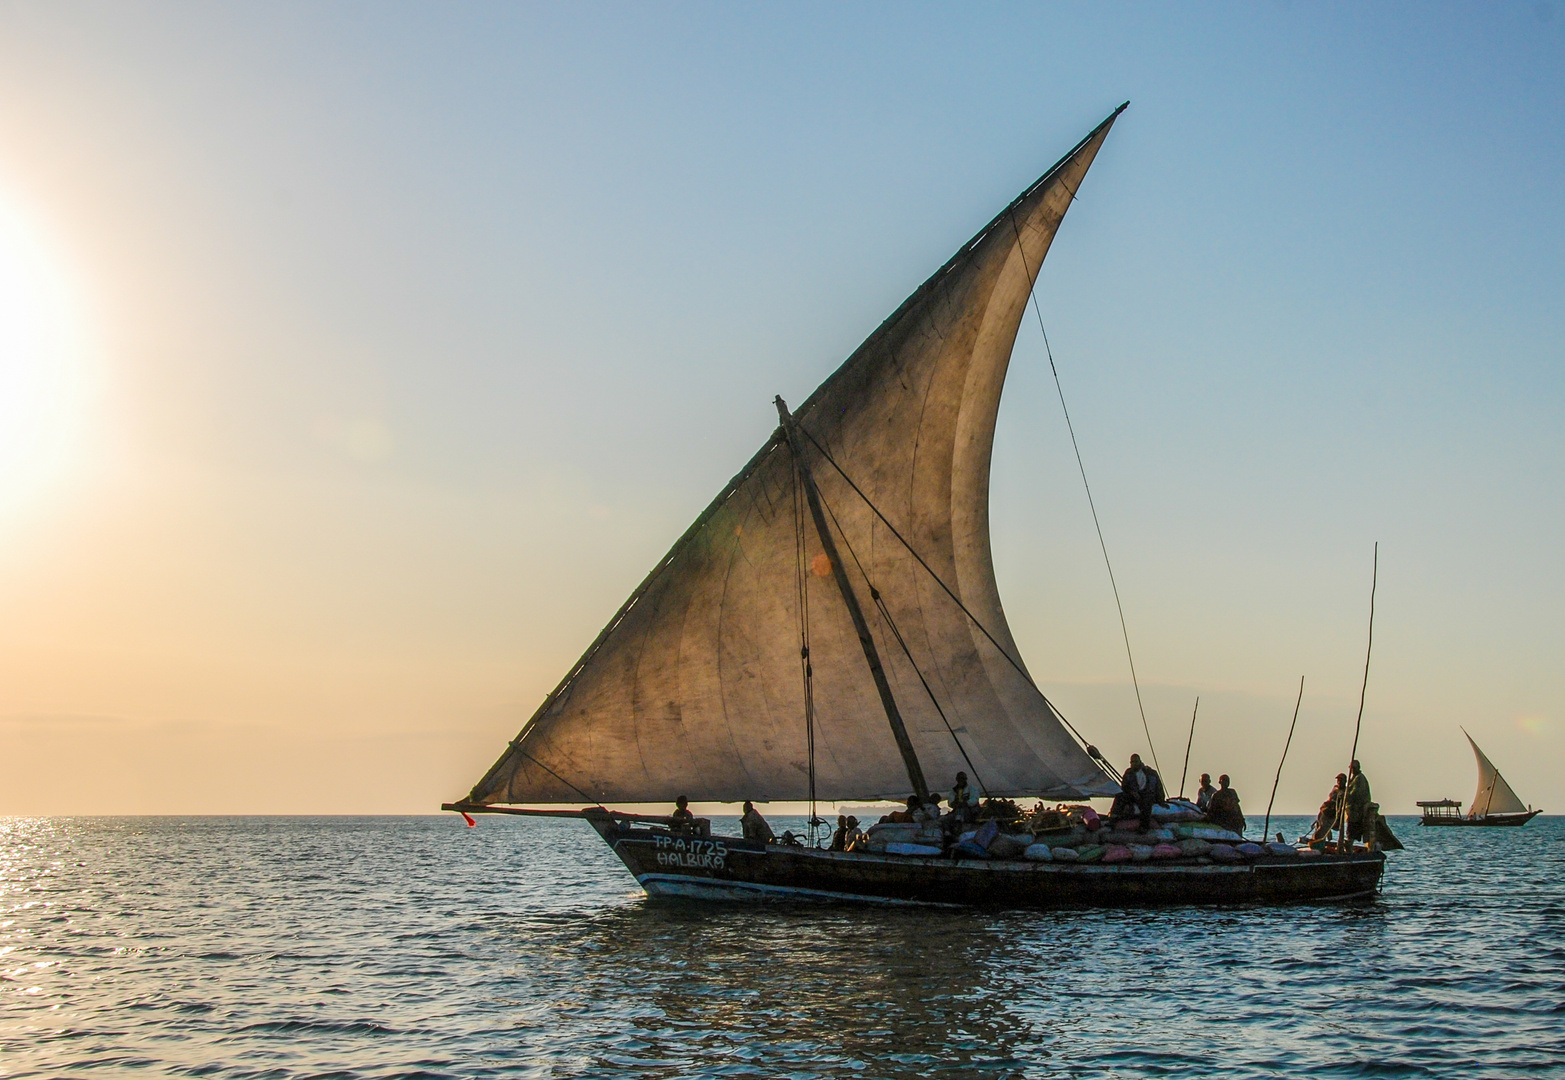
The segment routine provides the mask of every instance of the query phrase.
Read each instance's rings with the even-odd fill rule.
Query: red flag
[[[468,827],[476,827],[476,821],[474,818],[464,811],[460,811],[461,815],[464,819]]]

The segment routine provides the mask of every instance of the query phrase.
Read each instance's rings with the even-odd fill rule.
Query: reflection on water
[[[573,821],[487,821],[471,831],[448,819],[88,819],[0,822],[0,1068],[7,1076],[196,1075],[219,1077],[1043,1077],[1361,1075],[1565,1076],[1565,885],[1565,820],[1542,818],[1521,830],[1423,830],[1398,823],[1410,850],[1392,857],[1384,896],[1368,902],[1274,908],[1019,912],[651,903],[590,831]]]

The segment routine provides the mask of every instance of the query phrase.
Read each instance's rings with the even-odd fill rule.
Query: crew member
[[[695,819],[693,814],[688,808],[688,796],[682,795],[676,798],[676,808],[669,816],[671,831],[678,833],[686,833],[693,829]]]
[[[916,793],[908,796],[905,809],[894,811],[881,820],[886,823],[912,823],[916,820],[915,815],[921,807],[921,801]]]
[[[1197,791],[1196,804],[1199,809],[1204,812],[1208,809],[1211,798],[1216,791],[1212,785],[1210,775],[1203,773],[1200,778],[1200,786]]]
[[[842,851],[846,850],[848,830],[847,817],[843,815],[837,815],[837,828],[834,832],[830,847],[831,851]]]
[[[1342,802],[1348,779],[1346,774],[1337,774],[1335,785],[1319,808],[1318,813],[1308,838],[1308,843],[1314,843],[1328,839],[1340,819],[1343,803]]]
[[[859,827],[859,820],[854,816],[848,816],[846,820],[846,829],[844,851],[859,851],[867,849],[868,837]]]
[[[1243,835],[1246,824],[1237,792],[1230,787],[1230,778],[1225,774],[1219,776],[1218,789],[1212,796],[1207,809],[1208,816],[1214,824],[1238,834]]]
[[[1121,791],[1111,812],[1111,819],[1136,813],[1139,817],[1141,831],[1149,831],[1152,826],[1152,813],[1155,805],[1166,800],[1160,777],[1154,769],[1144,765],[1138,754],[1132,754],[1130,763],[1121,780]]]
[[[951,813],[957,816],[960,821],[966,821],[975,809],[971,790],[965,772],[957,772],[949,803]]]
[[[741,819],[742,834],[745,839],[762,843],[774,843],[776,838],[769,825],[754,807],[753,802],[747,800],[744,804],[744,813]]]
[[[1372,827],[1369,823],[1369,812],[1372,799],[1370,785],[1366,776],[1362,773],[1359,761],[1355,760],[1351,762],[1345,797],[1348,840],[1364,840],[1367,844],[1373,835],[1367,835]]]

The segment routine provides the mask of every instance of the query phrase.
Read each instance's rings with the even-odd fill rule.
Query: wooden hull
[[[1512,814],[1495,814],[1477,818],[1459,817],[1423,817],[1419,823],[1424,826],[1475,827],[1521,827],[1543,811],[1534,810],[1528,812]]]
[[[1236,865],[1034,863],[1017,860],[966,860],[867,853],[847,853],[760,844],[733,837],[682,838],[663,830],[628,827],[609,819],[589,819],[651,897],[711,900],[795,900],[1031,908],[1176,904],[1280,903],[1370,896],[1379,888],[1385,857],[1381,852],[1311,857],[1271,856]]]

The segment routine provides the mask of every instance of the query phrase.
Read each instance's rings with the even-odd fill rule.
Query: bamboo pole
[[[1263,836],[1267,838],[1268,842],[1270,837],[1269,822],[1284,763],[1291,744],[1291,740],[1295,729],[1301,703],[1305,677],[1301,675],[1300,687],[1293,717],[1274,781],[1263,827]]]

